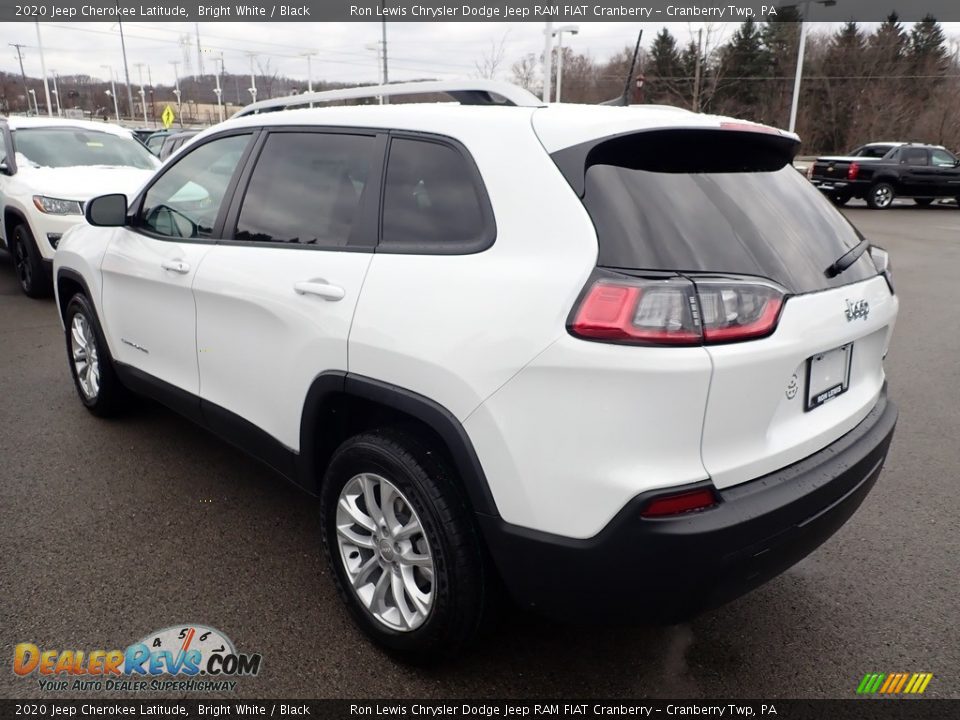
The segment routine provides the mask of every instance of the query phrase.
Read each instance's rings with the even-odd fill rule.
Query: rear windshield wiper
[[[864,237],[858,244],[835,260],[825,271],[827,277],[832,278],[837,276],[849,268],[860,258],[870,245],[870,241]]]

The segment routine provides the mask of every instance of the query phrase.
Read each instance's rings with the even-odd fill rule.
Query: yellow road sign
[[[162,122],[165,129],[169,129],[172,125],[174,121],[175,117],[174,112],[171,106],[167,105],[163,111],[161,117]]]

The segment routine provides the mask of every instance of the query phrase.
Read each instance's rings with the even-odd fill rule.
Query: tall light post
[[[52,117],[53,113],[51,101],[49,84],[45,65],[45,61],[39,22],[36,22],[35,25],[42,71],[47,111],[48,115]]]
[[[181,94],[179,82],[179,75],[178,71],[179,61],[170,61],[174,68],[175,78],[175,86],[174,93],[176,98],[178,111],[177,112],[178,118],[181,128],[183,127]]]
[[[558,41],[557,76],[556,99],[557,104],[561,102],[562,74],[564,57],[563,54],[563,34],[568,32],[571,36],[579,33],[579,25],[566,25],[558,28],[553,31],[553,35],[557,36]]]
[[[62,116],[62,110],[60,97],[58,88],[57,73],[55,69],[51,69],[51,75],[53,79],[53,88],[52,93],[55,97],[56,101],[57,113],[58,116]]]
[[[546,22],[546,26],[544,30],[545,42],[543,68],[544,80],[542,98],[544,102],[549,103],[551,96],[552,66],[552,52],[553,22]]]
[[[216,86],[214,92],[217,98],[218,112],[218,121],[223,122],[224,118],[224,114],[222,98],[221,77],[223,70],[223,52],[221,51],[220,56],[214,58],[214,62],[218,63],[217,70],[215,77]]]
[[[109,70],[111,79],[111,90],[108,94],[112,96],[114,105],[116,120],[119,125],[120,121],[120,116],[116,91],[115,82],[115,75],[112,66],[108,65],[100,65],[101,68]]]
[[[252,98],[252,102],[256,103],[257,95],[257,89],[255,80],[254,69],[254,61],[256,54],[254,53],[248,53],[250,60],[250,70],[251,86],[247,89],[250,93]]]
[[[836,6],[837,0],[801,0],[795,4],[783,6],[783,9],[796,9],[801,12],[800,34],[798,48],[798,53],[788,131],[795,132],[805,51],[807,17],[811,4],[818,4],[828,7]]]
[[[365,44],[365,49],[376,53],[377,80],[375,84],[380,85],[386,84],[382,81],[381,75],[382,67],[380,56],[381,47],[379,42],[375,43],[369,43]],[[383,96],[377,96],[378,104],[383,104],[384,100]]]
[[[139,86],[139,96],[140,96],[143,113],[144,123],[145,128],[148,124],[148,120],[146,104],[146,93],[143,82],[143,75],[142,71],[144,63],[136,63],[135,66],[138,70]]]
[[[125,45],[125,40],[122,26],[122,22],[118,20],[117,25],[118,25],[121,42],[125,76],[128,101],[128,110],[132,121],[134,112],[133,107],[133,99]],[[116,6],[119,12],[119,2],[117,2]]]

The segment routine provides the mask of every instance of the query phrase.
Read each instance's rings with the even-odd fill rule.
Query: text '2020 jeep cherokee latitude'
[[[96,414],[113,411],[128,390],[155,397],[245,449],[320,497],[323,542],[341,595],[359,625],[381,644],[416,656],[455,652],[474,634],[499,580],[522,605],[565,617],[628,615],[637,620],[676,620],[740,595],[800,560],[844,523],[871,489],[885,458],[898,413],[886,396],[883,363],[898,307],[883,250],[872,247],[791,165],[797,137],[757,125],[663,108],[548,106],[513,86],[477,81],[466,87],[432,83],[367,90],[367,94],[447,91],[462,103],[318,108],[275,112],[285,101],[268,101],[198,137],[133,199],[108,195],[87,204],[88,225],[69,232],[56,255],[57,290],[71,368],[82,402]],[[345,99],[363,89],[297,97],[289,102]]]

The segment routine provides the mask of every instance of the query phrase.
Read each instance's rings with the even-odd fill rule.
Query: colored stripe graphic
[[[922,694],[933,677],[933,673],[866,673],[855,690],[857,694]]]

